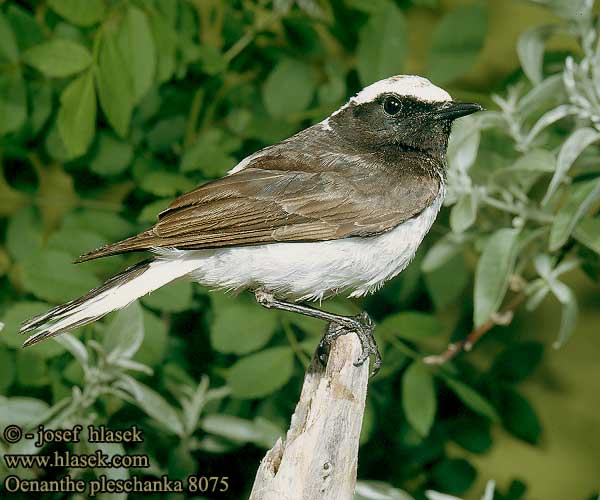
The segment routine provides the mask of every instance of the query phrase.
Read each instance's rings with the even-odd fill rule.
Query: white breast
[[[345,292],[351,297],[358,297],[377,290],[384,282],[400,273],[409,263],[414,256],[422,240],[429,230],[439,211],[445,192],[442,188],[434,203],[420,214],[390,231],[378,236],[363,238],[356,237],[322,242],[280,243],[210,250],[188,250],[162,249],[156,251],[161,258],[189,260],[197,262],[197,266],[190,276],[196,281],[209,287],[236,291],[261,287],[274,293],[277,297],[298,300],[319,300],[329,295]]]

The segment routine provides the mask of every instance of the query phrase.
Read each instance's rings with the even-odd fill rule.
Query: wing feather
[[[266,170],[258,168],[247,168],[239,172],[203,185],[179,197],[161,214],[155,226],[133,237],[97,250],[81,257],[81,261],[108,255],[161,247],[188,249],[216,248],[240,245],[251,245],[278,242],[318,241],[380,234],[416,215],[432,203],[439,191],[439,178],[415,169],[398,170],[395,176],[366,175],[362,172],[316,171]]]

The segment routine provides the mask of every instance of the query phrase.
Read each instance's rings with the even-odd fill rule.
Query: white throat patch
[[[355,104],[360,104],[372,101],[384,93],[393,93],[402,96],[413,96],[420,100],[430,102],[444,102],[452,100],[451,96],[444,90],[431,83],[428,79],[413,75],[397,75],[376,82],[366,87],[349,100]]]

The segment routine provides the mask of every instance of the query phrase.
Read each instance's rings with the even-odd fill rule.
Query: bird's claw
[[[353,364],[358,367],[363,365],[366,360],[373,354],[374,360],[372,370],[370,376],[372,377],[379,371],[382,362],[382,358],[373,335],[375,324],[366,312],[363,312],[355,317],[347,318],[342,322],[331,322],[321,340],[317,349],[317,355],[320,362],[324,365],[326,363],[329,348],[332,342],[340,336],[352,332],[356,333],[361,344],[362,351],[358,358]]]

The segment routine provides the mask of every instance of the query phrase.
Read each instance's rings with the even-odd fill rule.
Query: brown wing
[[[355,236],[365,237],[385,232],[417,214],[430,205],[439,192],[439,179],[424,173],[415,173],[415,169],[410,168],[385,175],[333,171],[315,172],[246,168],[240,172],[206,184],[177,198],[170,207],[161,213],[155,226],[135,236],[84,255],[78,261],[84,261],[103,256],[160,247],[171,247],[181,249],[201,249],[280,242],[322,241]]]

